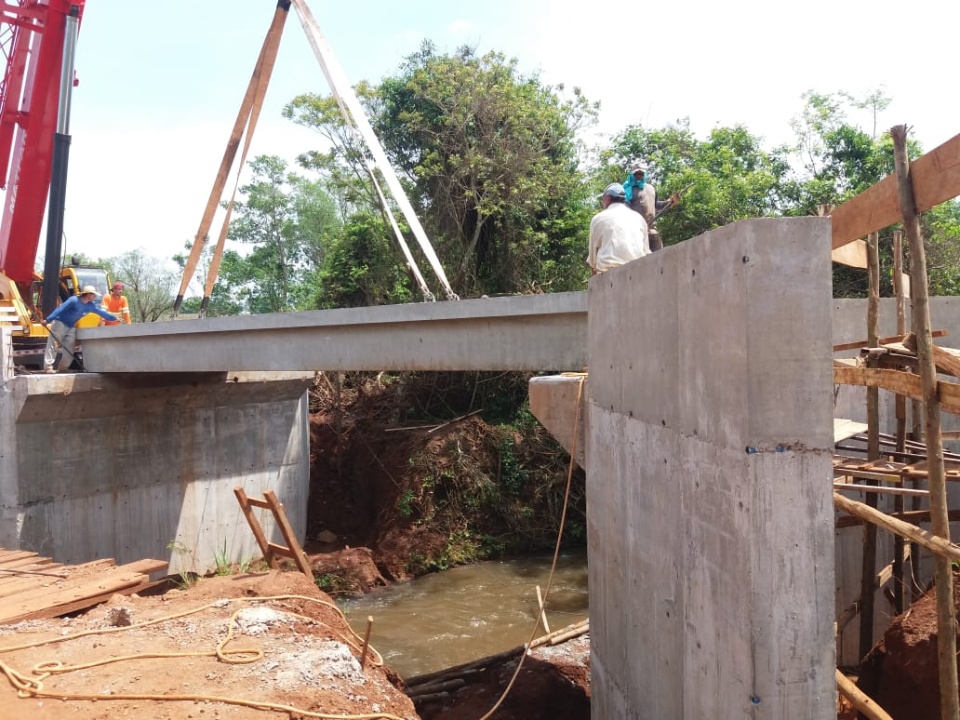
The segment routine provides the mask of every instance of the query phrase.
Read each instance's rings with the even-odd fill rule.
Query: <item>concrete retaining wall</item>
[[[589,398],[586,449],[590,567],[593,718],[835,718],[834,679],[833,508],[831,498],[832,397],[829,219],[749,220],[697,238],[591,279],[589,305]]]
[[[170,559],[170,573],[209,570],[221,561],[241,562],[261,555],[232,491],[240,484],[250,496],[262,496],[265,489],[275,490],[301,540],[305,531],[309,473],[309,445],[306,389],[313,379],[298,375],[229,375],[223,374],[116,376],[78,375],[9,377],[0,391],[0,415],[3,427],[3,455],[0,459],[0,546],[34,551],[67,564],[109,557],[123,563],[145,558]],[[262,521],[270,539],[283,544],[269,513]]]

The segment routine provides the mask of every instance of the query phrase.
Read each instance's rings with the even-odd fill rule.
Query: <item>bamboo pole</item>
[[[843,696],[849,700],[860,713],[869,720],[893,720],[891,716],[882,709],[877,703],[864,693],[837,668],[835,674],[838,689]]]
[[[360,665],[361,669],[364,668],[366,658],[368,653],[369,645],[369,641],[372,629],[373,619],[372,615],[367,617],[367,625],[363,642],[360,660]]]
[[[912,321],[917,343],[917,352],[925,405],[925,433],[927,444],[928,480],[933,533],[949,543],[950,536],[941,432],[940,405],[937,389],[937,378],[932,347],[926,260],[910,175],[906,144],[908,129],[906,125],[897,125],[890,130],[893,139],[899,203],[910,251],[911,296],[913,303]],[[935,580],[937,592],[938,646],[938,663],[941,705],[941,720],[960,720],[960,690],[958,686],[956,648],[956,625],[951,561],[938,554],[935,558]]]
[[[876,546],[877,530],[875,525],[869,523],[864,525],[862,552],[859,656],[864,659],[873,647],[874,615],[876,588]],[[877,348],[879,338],[879,257],[877,233],[871,233],[867,240],[868,288],[867,331],[868,348]],[[880,458],[879,387],[867,387],[867,460],[875,460]],[[878,494],[868,493],[865,503],[874,508],[878,506]],[[872,353],[868,357],[867,368],[874,368],[878,365],[876,355]],[[866,485],[878,485],[877,480],[866,480]]]
[[[893,285],[896,304],[896,315],[897,333],[903,336],[906,332],[905,301],[902,273],[903,256],[902,241],[902,231],[894,231],[893,242]],[[894,579],[894,608],[897,615],[904,611],[904,541],[898,534],[894,539],[893,575]],[[896,436],[896,448],[898,452],[906,452],[906,397],[897,393],[895,397]],[[894,513],[902,513],[905,508],[903,497],[896,497],[894,501]],[[920,498],[915,496],[911,501],[914,509],[919,509]],[[914,563],[911,559],[911,570],[919,570],[919,557]],[[919,548],[913,547],[910,555],[912,559]],[[918,488],[918,482],[913,480],[914,489]]]
[[[852,515],[889,531],[903,536],[921,545],[931,551],[936,557],[945,559],[948,563],[952,561],[960,563],[960,547],[929,531],[898,519],[860,502],[852,500],[834,492],[834,506]]]
[[[896,303],[896,318],[897,334],[902,337],[907,332],[905,312],[905,295],[902,281],[903,263],[902,231],[895,231],[893,239],[893,286]],[[897,450],[901,452],[905,451],[906,435],[906,398],[898,395],[896,399],[896,430]]]
[[[538,605],[540,612],[540,619],[546,634],[550,634],[551,632],[545,611],[545,606],[540,587],[538,584],[536,590]]]

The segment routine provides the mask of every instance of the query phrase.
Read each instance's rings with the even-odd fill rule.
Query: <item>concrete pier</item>
[[[834,514],[830,492],[832,436],[830,225],[828,219],[748,220],[707,234],[591,279],[588,307],[588,380],[584,424],[587,483],[593,718],[800,718],[834,718]],[[570,397],[579,378],[537,379],[532,385],[567,385],[544,390],[565,400],[571,418]],[[561,421],[558,434],[569,449],[573,426]]]

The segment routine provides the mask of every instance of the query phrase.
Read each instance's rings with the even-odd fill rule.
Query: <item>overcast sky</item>
[[[878,126],[908,123],[927,150],[960,132],[954,47],[960,20],[960,4],[954,0],[914,0],[908,4],[878,0],[807,0],[803,3],[749,0],[603,4],[560,0],[370,0],[350,3],[313,0],[310,5],[351,83],[380,80],[428,38],[446,52],[465,43],[518,58],[523,73],[538,72],[546,83],[581,87],[589,99],[601,102],[599,131],[610,135],[635,122],[655,127],[687,116],[700,138],[714,126],[741,123],[765,138],[768,148],[791,139],[789,120],[801,109],[803,91],[833,92],[844,90],[859,96],[879,87],[894,100]],[[231,128],[275,6],[274,0],[166,0],[162,4],[131,0],[87,0],[76,62],[80,83],[73,94],[72,140],[65,224],[67,251],[107,258],[138,247],[157,257],[171,257],[194,235]],[[292,162],[298,153],[318,146],[316,134],[281,118],[281,107],[300,92],[329,92],[294,12],[290,13],[273,79],[250,155],[278,154]]]

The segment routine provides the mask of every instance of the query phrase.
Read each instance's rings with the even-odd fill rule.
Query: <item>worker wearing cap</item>
[[[596,274],[624,264],[650,253],[647,235],[647,225],[642,215],[633,211],[625,204],[626,196],[623,184],[613,183],[606,187],[601,196],[602,210],[593,217],[590,226],[588,264],[591,269],[591,274]]]
[[[637,161],[630,167],[630,173],[624,183],[627,203],[630,208],[643,216],[648,228],[648,241],[651,252],[659,250],[663,247],[656,223],[657,215],[680,202],[680,195],[675,193],[665,200],[657,200],[656,188],[647,179],[648,166],[642,161]]]
[[[110,293],[104,298],[103,307],[108,311],[119,316],[124,324],[131,324],[131,317],[127,299],[123,294],[123,284],[117,281],[113,285]],[[104,325],[118,325],[121,321],[104,321]]]
[[[54,365],[58,351],[62,347],[72,361],[75,356],[76,334],[76,324],[83,317],[92,312],[97,314],[105,320],[119,322],[119,317],[101,308],[95,301],[99,294],[93,286],[87,285],[82,288],[79,296],[71,296],[58,307],[43,321],[43,325],[48,327],[49,332],[44,355],[44,373],[55,373]]]

